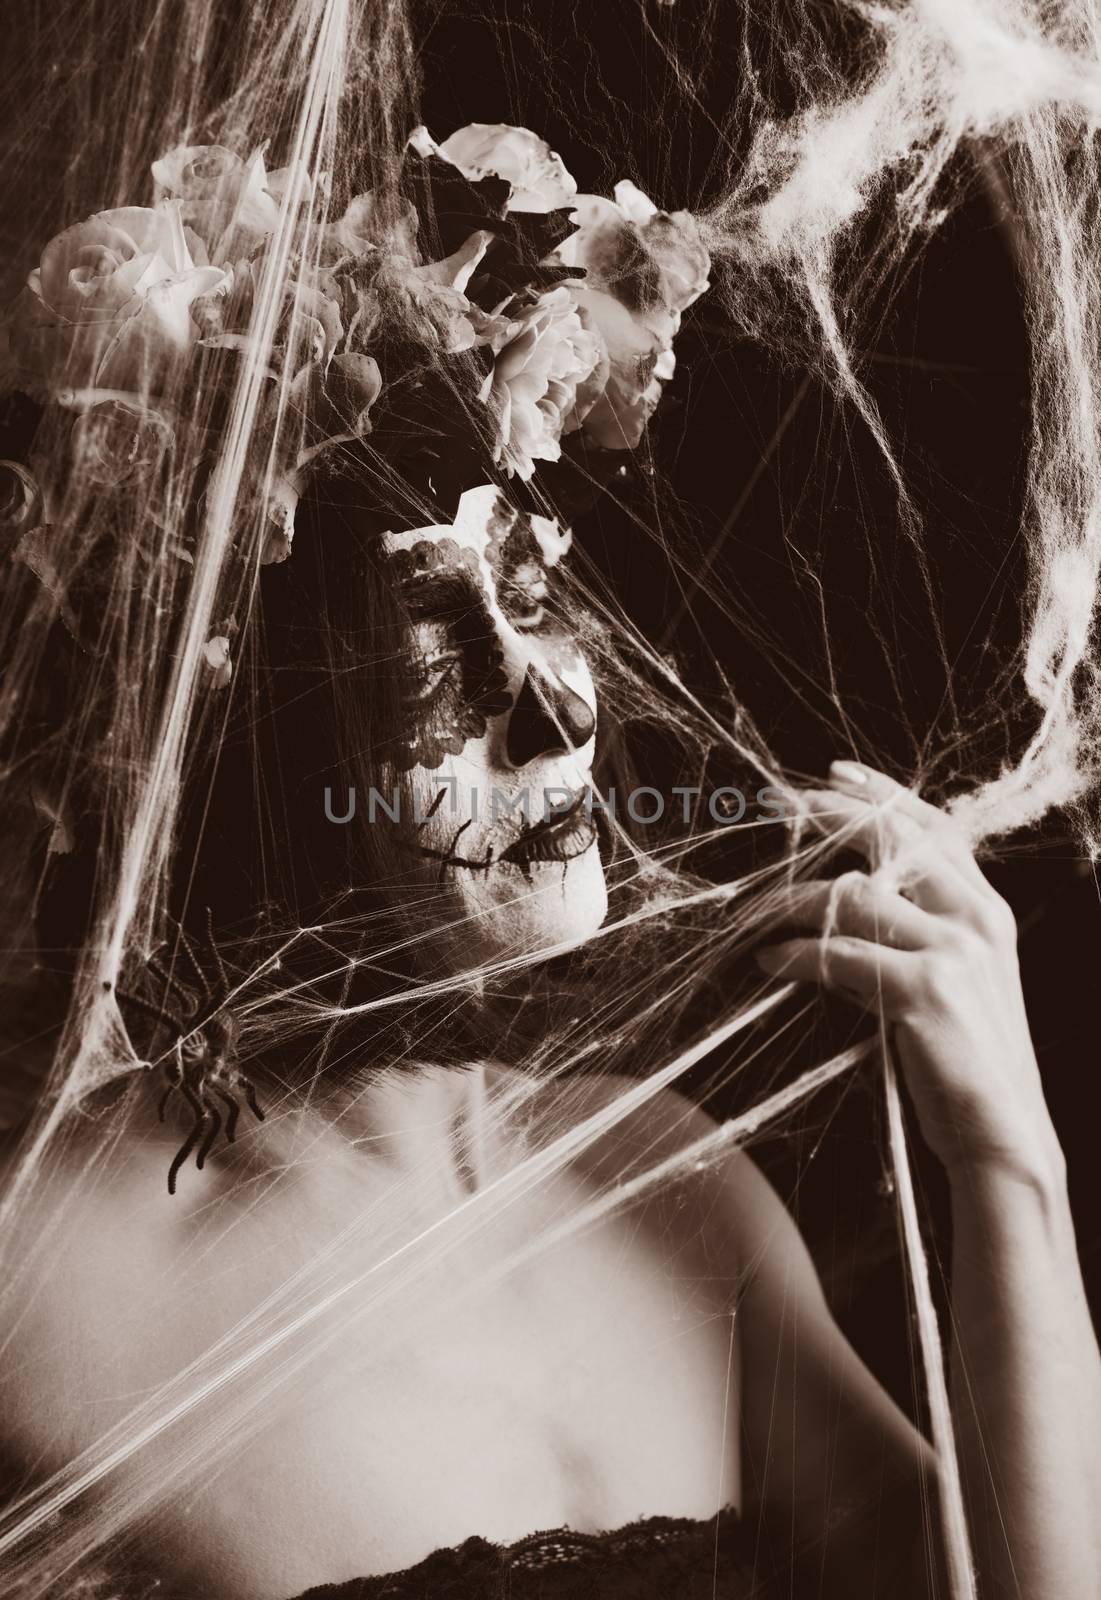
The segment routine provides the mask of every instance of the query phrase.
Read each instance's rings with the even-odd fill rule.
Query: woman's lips
[[[587,790],[582,790],[566,810],[526,828],[517,840],[497,857],[499,861],[526,867],[534,862],[565,862],[581,856],[591,848],[597,837],[596,825],[586,809]]]

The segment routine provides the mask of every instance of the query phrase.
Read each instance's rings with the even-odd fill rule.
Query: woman
[[[169,1592],[271,1598],[409,1568],[464,1543],[465,1569],[438,1556],[404,1585],[366,1582],[353,1593],[495,1593],[501,1555],[465,1543],[473,1535],[506,1547],[545,1527],[589,1533],[643,1522],[639,1545],[530,1545],[515,1559],[511,1592],[618,1592],[751,1593],[751,1577],[788,1562],[821,1573],[828,1593],[927,1593],[936,1547],[921,1537],[921,1500],[932,1470],[928,1447],[868,1374],[834,1325],[792,1221],[744,1153],[527,1258],[524,1245],[608,1185],[694,1139],[703,1115],[668,1091],[447,1245],[422,1282],[388,1298],[382,1323],[342,1323],[339,1303],[326,1313],[324,1380],[307,1369],[213,1475],[156,1509],[142,1552]],[[838,762],[827,788],[807,795],[809,816],[869,856],[906,860],[904,894],[874,871],[800,883],[788,913],[802,934],[759,952],[765,971],[832,984],[884,1010],[926,1136],[952,1182],[954,1393],[981,1573],[991,1592],[1090,1595],[1099,1560],[1091,1529],[1101,1374],[1077,1269],[1058,1146],[1045,1110],[1017,982],[1012,915],[987,885],[951,820],[877,772]],[[614,1079],[530,1083],[485,1063],[417,1072],[397,1062],[357,1091],[339,1115],[288,1095],[230,1149],[217,1148],[171,1197],[162,1182],[181,1135],[156,1121],[148,1095],[131,1096],[124,1115],[126,1154],[89,1177],[80,1138],[53,1169],[22,1226],[52,1229],[48,1271],[33,1273],[7,1334],[3,1405],[9,1449],[42,1471],[95,1446],[147,1391],[156,1391],[331,1247],[343,1221],[371,1217],[341,1245],[340,1270],[387,1282],[388,1266],[518,1169],[544,1142],[616,1097]],[[483,518],[470,514],[454,526],[386,536],[377,566],[409,608],[415,663],[393,735],[427,813],[434,792],[584,791],[591,780],[599,706],[579,648],[543,598],[558,550],[536,571],[524,521],[495,549]],[[595,827],[575,805],[547,827],[436,811],[415,835],[485,962],[585,939],[603,921],[607,898]],[[137,1498],[157,1440],[121,1467],[117,1495]],[[493,660],[502,708],[477,710]],[[458,727],[467,736],[437,765],[436,748]]]
[[[842,1339],[791,1220],[744,1152],[697,1160],[708,1119],[644,1068],[685,1030],[692,985],[677,969],[699,942],[788,926],[757,955],[765,974],[835,987],[880,1016],[953,1196],[953,1398],[978,1570],[990,1594],[1096,1595],[1101,1369],[1080,1282],[1058,1146],[1044,1104],[1017,981],[1012,922],[951,819],[875,770],[839,761],[825,788],[800,794],[792,848],[733,934],[715,933],[714,896],[651,859],[601,808],[622,767],[614,723],[646,683],[564,576],[568,535],[522,488],[572,429],[605,453],[637,441],[669,368],[672,334],[702,281],[688,226],[623,193],[614,218],[594,204],[563,245],[522,231],[574,203],[544,146],[533,165],[417,136],[441,235],[489,177],[510,191],[484,230],[423,250],[401,205],[351,204],[339,222],[291,248],[286,220],[324,188],[207,152],[174,152],[155,168],[169,210],[101,219],[94,234],[53,241],[34,280],[33,335],[16,351],[49,401],[27,447],[20,578],[43,637],[75,661],[104,617],[117,655],[77,701],[51,677],[14,728],[15,751],[31,728],[40,873],[12,912],[38,953],[24,1051],[72,1006],[58,1056],[76,1063],[9,1143],[2,1388],[5,1449],[25,1498],[8,1523],[16,1593],[77,1593],[90,1557],[106,1564],[103,1590],[267,1600],[296,1595],[756,1594],[924,1595],[943,1578],[932,1452]],[[188,728],[177,830],[157,845],[166,771]],[[596,958],[611,905],[633,965],[629,988]],[[179,329],[189,360],[204,333],[194,414],[182,425]],[[200,432],[229,439],[210,471],[179,464]],[[262,442],[258,510],[232,446]],[[861,851],[866,870],[822,877],[839,849]],[[426,373],[450,386],[453,410],[423,399]],[[228,403],[212,362],[242,360]],[[627,1001],[645,1012],[653,1040],[624,1025]]]

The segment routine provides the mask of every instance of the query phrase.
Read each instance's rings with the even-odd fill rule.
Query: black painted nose
[[[587,702],[559,679],[548,677],[529,666],[519,695],[510,715],[506,744],[507,757],[512,767],[521,768],[539,757],[579,748],[592,738],[595,728],[595,717]]]

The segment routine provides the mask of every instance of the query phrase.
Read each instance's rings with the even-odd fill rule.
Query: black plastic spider
[[[158,998],[116,986],[115,993],[121,1006],[132,1008],[156,1024],[148,1053],[153,1056],[157,1030],[170,1035],[172,1042],[149,1063],[150,1068],[163,1059],[166,1086],[158,1107],[158,1117],[163,1123],[171,1096],[178,1092],[193,1112],[192,1127],[169,1167],[168,1192],[175,1195],[177,1175],[197,1146],[196,1168],[201,1171],[223,1127],[227,1144],[234,1143],[243,1099],[258,1121],[265,1120],[251,1080],[234,1065],[239,1022],[226,1003],[234,989],[214,937],[208,910],[206,938],[202,947],[214,970],[209,975],[182,926],[177,925],[174,940],[164,942],[145,962],[138,976],[142,985],[160,985]],[[192,982],[184,982],[174,967],[177,956]],[[172,944],[172,962],[167,967],[161,959]]]

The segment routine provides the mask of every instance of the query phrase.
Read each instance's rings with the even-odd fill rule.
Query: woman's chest
[[[723,1430],[723,1410],[737,1417],[737,1348],[731,1321],[700,1282],[686,1275],[638,1230],[622,1224],[542,1256],[504,1282],[456,1296],[443,1284],[439,1306],[420,1313],[386,1340],[391,1359],[363,1375],[362,1392],[389,1443],[401,1439],[410,1482],[437,1469],[442,1497],[460,1480],[493,1484],[502,1502],[509,1484],[541,1483],[574,1525],[596,1513],[602,1527],[649,1510],[703,1516],[712,1511],[722,1468],[728,1499],[733,1489]],[[392,1472],[395,1457],[389,1447],[380,1456],[380,1478]]]
[[[72,1222],[52,1237],[51,1270],[30,1300],[19,1333],[11,1439],[28,1459],[59,1462],[79,1451],[93,1465],[94,1493],[122,1494],[148,1528],[165,1572],[230,1600],[277,1600],[321,1582],[401,1569],[474,1533],[504,1543],[537,1529],[614,1527],[653,1514],[704,1517],[737,1498],[738,1372],[728,1288],[699,1247],[700,1229],[677,1207],[611,1217],[581,1231],[562,1224],[585,1208],[587,1193],[573,1179],[549,1182],[503,1206],[459,1205],[434,1216],[394,1203],[395,1189],[361,1192],[333,1179],[223,1197],[198,1193],[192,1209],[133,1203],[130,1190],[70,1213]],[[155,1195],[144,1172],[134,1177],[134,1198]]]
[[[270,1420],[226,1471],[188,1500],[185,1525],[207,1533],[197,1577],[231,1557],[242,1573],[242,1594],[280,1596],[321,1581],[403,1569],[437,1548],[460,1543],[474,1533],[504,1544],[544,1527],[613,1528],[652,1514],[703,1518],[739,1498],[737,1344],[733,1322],[691,1257],[633,1219],[621,1220],[533,1256],[521,1269],[500,1274],[501,1246],[453,1251],[409,1293],[382,1293],[373,1314],[351,1316],[273,1400]]]

